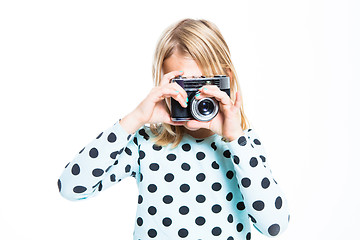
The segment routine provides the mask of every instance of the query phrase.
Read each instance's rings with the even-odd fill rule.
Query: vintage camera
[[[217,100],[213,97],[206,97],[199,100],[195,99],[195,95],[199,92],[198,89],[205,85],[216,85],[222,91],[226,92],[230,98],[230,77],[223,75],[217,75],[213,77],[206,77],[204,76],[187,78],[187,77],[178,76],[170,81],[173,82],[177,82],[187,93],[189,101],[188,102],[188,106],[185,108],[181,106],[179,102],[172,98],[170,103],[171,105],[171,119],[174,121],[186,121],[195,119],[201,121],[209,121],[215,117],[218,113],[219,109],[219,104]]]

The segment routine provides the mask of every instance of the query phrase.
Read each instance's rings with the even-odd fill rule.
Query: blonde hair
[[[243,102],[242,95],[236,72],[230,57],[230,51],[222,35],[216,25],[206,20],[200,19],[198,20],[186,18],[171,25],[163,32],[158,41],[155,51],[152,69],[152,75],[155,87],[160,85],[163,62],[173,54],[176,49],[184,54],[189,55],[194,59],[201,70],[204,76],[227,75],[231,72],[230,83],[230,98],[235,102],[235,92],[240,91],[241,102]],[[164,123],[150,124],[151,131],[156,137],[152,140],[158,145],[165,146],[172,142],[172,148],[174,148],[181,142],[184,132],[184,126],[176,126]],[[243,104],[241,104],[241,127],[244,131],[250,125],[244,113]]]

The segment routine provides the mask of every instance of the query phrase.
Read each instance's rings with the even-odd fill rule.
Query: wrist
[[[239,138],[240,137],[245,135],[245,133],[241,130],[240,130],[236,132],[231,134],[232,135],[224,136],[223,136],[222,140],[225,142],[231,142]]]
[[[132,134],[134,133],[144,124],[140,119],[138,115],[134,110],[133,112],[132,112],[124,117],[119,121],[120,124],[124,129],[127,133]]]

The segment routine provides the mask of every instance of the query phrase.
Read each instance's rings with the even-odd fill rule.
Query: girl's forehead
[[[184,76],[198,76],[202,75],[201,71],[197,64],[195,60],[191,58],[179,55],[173,54],[163,62],[162,69],[162,74],[165,74],[172,71],[184,71],[183,77]]]

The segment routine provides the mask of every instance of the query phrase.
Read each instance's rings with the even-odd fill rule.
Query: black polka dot
[[[143,222],[143,219],[140,217],[138,217],[137,220],[137,224],[138,226],[142,226]]]
[[[190,151],[191,147],[190,144],[183,144],[182,147],[183,150],[186,151]]]
[[[189,208],[186,206],[181,206],[179,209],[179,213],[183,215],[185,215],[189,213]]]
[[[103,175],[104,171],[101,169],[99,168],[97,168],[92,171],[92,175],[95,177],[101,177],[99,176]]]
[[[229,150],[226,150],[223,152],[223,156],[227,158],[230,158],[231,156],[231,154]]]
[[[205,224],[206,221],[204,217],[200,216],[195,219],[195,223],[200,226],[203,226],[201,225]]]
[[[139,151],[139,158],[140,160],[144,158],[146,155],[144,151],[140,150]]]
[[[266,162],[266,158],[262,155],[260,155],[260,157],[262,160],[262,162]]]
[[[268,228],[268,232],[271,236],[275,236],[278,235],[279,231],[280,233],[280,226],[278,224],[274,224],[272,225]]]
[[[92,158],[96,158],[98,155],[98,150],[95,148],[91,148],[91,150],[89,152],[89,156]]]
[[[229,214],[227,218],[227,221],[230,223],[234,222],[233,221],[233,215],[231,214]]]
[[[117,138],[115,134],[112,132],[108,135],[107,140],[111,143],[115,142]]]
[[[251,233],[249,231],[246,236],[246,240],[250,240],[251,238]]]
[[[237,209],[240,210],[244,210],[245,209],[245,205],[244,202],[240,201],[242,202],[238,202],[237,205]]]
[[[128,164],[125,168],[125,172],[127,173],[130,172],[131,166]]]
[[[242,136],[238,138],[238,144],[241,146],[245,146],[247,142],[246,138],[243,136]]]
[[[238,223],[236,227],[237,231],[240,232],[244,229],[242,228],[244,227],[242,223]]]
[[[157,211],[157,210],[154,206],[150,206],[148,209],[148,213],[151,215],[155,215]]]
[[[124,151],[124,147],[123,147],[119,150],[119,154],[120,154]]]
[[[107,169],[104,171],[107,172],[111,169],[112,165],[111,164],[108,168],[107,166]]]
[[[219,182],[216,182],[212,184],[212,189],[215,191],[219,191],[220,190],[222,186]]]
[[[253,203],[252,205],[255,210],[260,211],[264,209],[264,202],[260,200],[258,200],[254,202]]]
[[[141,204],[143,202],[143,198],[142,195],[138,195],[138,204]]]
[[[190,190],[190,186],[187,184],[182,184],[180,187],[180,191],[186,193],[184,192],[188,192]]]
[[[248,214],[249,217],[253,223],[257,223],[256,219],[252,216],[253,215]]]
[[[86,191],[88,189],[86,187],[82,186],[76,186],[73,188],[73,192],[78,193],[82,193]]]
[[[140,182],[144,181],[143,180],[143,175],[144,174],[140,173]]]
[[[162,148],[162,146],[155,144],[153,144],[152,148],[156,151],[160,151]]]
[[[153,164],[150,164],[149,168],[153,171],[157,171],[159,168],[159,164],[155,163],[151,163]]]
[[[110,180],[111,182],[115,182],[116,181],[116,177],[115,174],[111,174],[110,176]]]
[[[279,195],[276,199],[275,203],[275,207],[278,209],[280,209],[282,206],[282,199]]]
[[[217,213],[219,213],[220,212],[222,208],[219,204],[216,204],[212,206],[212,212]]]
[[[178,233],[179,237],[184,238],[188,236],[188,230],[184,228],[183,228],[179,230]]]
[[[169,173],[165,175],[164,178],[166,182],[170,182],[173,181],[174,177],[174,175],[170,173]]]
[[[79,152],[79,154],[81,154],[85,148],[84,146]]]
[[[230,236],[226,239],[229,240],[233,240],[235,239],[231,236]]]
[[[234,172],[230,170],[226,173],[226,175],[228,179],[232,179],[234,175]]]
[[[158,187],[154,184],[149,184],[148,187],[148,191],[152,193],[156,192],[157,188]]]
[[[132,135],[130,133],[127,137],[127,141],[128,140],[130,139]]]
[[[189,171],[190,169],[190,165],[186,163],[183,163],[181,166],[181,168],[185,171]]]
[[[172,224],[172,220],[168,217],[167,217],[165,218],[164,218],[162,222],[164,226],[168,227],[169,226]]]
[[[111,153],[110,156],[112,159],[116,159],[117,154],[118,156],[119,151],[115,151]]]
[[[222,231],[220,227],[214,227],[212,230],[212,234],[215,236],[219,236],[220,235]]]
[[[211,146],[212,147],[215,152],[217,148],[217,147],[214,141],[213,143],[212,141]]]
[[[219,169],[219,166],[217,162],[215,161],[213,161],[212,164],[212,168],[217,169]]]
[[[266,177],[262,179],[261,184],[262,188],[267,189],[269,187],[270,183],[269,179]]]
[[[174,161],[176,159],[176,155],[174,154],[169,154],[168,153],[167,158],[169,161]]]
[[[252,157],[250,160],[250,166],[252,167],[256,167],[258,165],[258,161],[256,157]]]
[[[200,182],[203,182],[204,181],[206,177],[204,173],[200,173],[196,176],[196,180]]]
[[[80,172],[80,168],[78,164],[74,164],[71,171],[73,175],[78,175]]]
[[[103,132],[102,132],[95,138],[98,139],[102,136]]]
[[[227,200],[230,201],[233,199],[233,193],[231,192],[229,192],[226,197]]]
[[[99,182],[98,191],[100,192],[102,189],[103,188],[102,181]]]
[[[139,130],[139,134],[142,136],[143,136],[144,139],[147,140],[149,139],[149,136],[146,132],[144,128],[143,128]]]
[[[57,183],[59,192],[61,191],[61,180],[59,178]]]
[[[240,160],[238,156],[237,155],[233,155],[233,160],[235,164],[239,164]]]
[[[169,195],[167,195],[163,197],[163,202],[166,204],[171,204],[169,203],[173,202],[173,197]]]
[[[138,137],[134,137],[133,140],[133,142],[137,145],[138,145],[137,138]],[[129,136],[130,136],[130,135],[129,134]]]
[[[261,143],[258,139],[254,139],[253,142],[257,145],[261,145]]]
[[[251,180],[249,178],[245,177],[243,178],[242,178],[241,182],[242,186],[246,188],[250,186],[251,184]]]
[[[196,197],[196,201],[199,203],[201,203],[205,202],[206,198],[205,196],[200,194],[201,195],[197,195]]]
[[[130,157],[132,155],[132,151],[127,147],[125,147],[125,151],[127,155],[128,154]]]
[[[205,157],[205,153],[201,152],[197,152],[196,157],[198,160],[203,160]]]
[[[154,229],[149,229],[148,232],[148,236],[152,238],[155,238],[157,235],[157,231]]]

